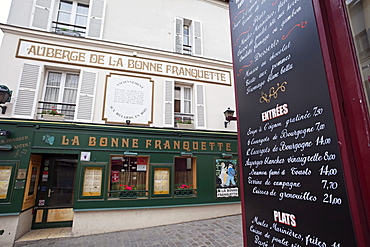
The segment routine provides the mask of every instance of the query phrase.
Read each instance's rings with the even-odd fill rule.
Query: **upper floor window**
[[[101,39],[102,37],[104,22],[106,0],[35,0],[33,6],[31,22],[30,26],[34,28],[72,36],[95,38]]]
[[[193,124],[194,117],[192,109],[192,87],[189,86],[175,85],[174,90],[174,114],[176,121],[177,126],[178,128],[179,124]]]
[[[187,19],[180,18],[176,18],[175,23],[176,36],[175,39],[175,51],[179,53],[187,54],[192,55],[202,55],[202,45],[201,28],[201,24],[199,21],[195,21]]]
[[[44,96],[44,101],[40,101],[41,113],[47,113],[51,111],[56,111],[56,112],[64,115],[68,119],[74,119],[76,105],[77,95],[79,80],[79,74],[73,73],[64,72],[48,71],[47,77],[45,85]]]
[[[173,81],[165,81],[164,94],[164,125],[168,127],[191,128],[206,128],[205,117],[205,90],[204,85],[200,84],[194,85],[182,83],[181,82],[177,83]]]
[[[60,1],[57,18],[57,20],[54,24],[55,32],[69,35],[74,36],[78,36],[85,37],[86,29],[88,21],[89,5],[83,3],[72,1]]]

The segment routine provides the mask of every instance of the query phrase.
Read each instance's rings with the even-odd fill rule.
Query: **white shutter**
[[[77,102],[77,110],[76,121],[92,122],[93,113],[94,105],[94,100],[95,90],[97,79],[97,73],[85,71],[81,71],[80,80],[79,85],[80,83],[80,87]]]
[[[183,53],[183,19],[181,18],[175,18],[175,52],[179,53]]]
[[[41,71],[39,65],[30,64],[24,63],[19,84],[16,95],[15,103],[12,116],[14,117],[33,118],[35,113],[35,101],[37,93],[38,83],[40,76]]]
[[[204,94],[205,96],[204,90],[204,86],[202,85],[196,85],[196,118],[197,128],[204,128],[206,127],[205,118],[205,99]]]
[[[197,55],[202,56],[202,45],[203,47],[202,40],[202,33],[201,22],[197,21],[193,21],[194,37],[194,55]]]
[[[103,24],[105,8],[105,0],[90,0],[91,3],[89,7],[89,12],[90,10],[89,17],[89,22],[87,28],[87,36],[91,38],[96,38],[100,39],[102,38],[103,28]]]
[[[165,94],[164,107],[164,125],[167,126],[174,127],[174,85],[173,81],[165,81],[165,89],[164,96]]]
[[[49,26],[51,23],[50,19],[50,15],[52,12],[52,8],[54,1],[55,0],[35,0],[35,3],[33,11],[32,16],[31,26],[38,29],[47,30]]]

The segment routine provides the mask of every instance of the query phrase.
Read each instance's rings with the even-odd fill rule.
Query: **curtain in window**
[[[56,102],[58,101],[59,94],[61,81],[62,74],[61,73],[51,72],[48,75],[47,84],[45,94],[45,101]]]
[[[79,77],[78,75],[68,74],[66,76],[66,80],[63,98],[63,102],[66,103],[76,103],[77,94],[77,90],[78,86]]]

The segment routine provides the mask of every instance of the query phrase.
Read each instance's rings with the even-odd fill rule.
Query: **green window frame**
[[[15,171],[18,166],[18,162],[16,161],[0,161],[0,203],[6,203],[10,202],[11,196],[13,192],[14,189]],[[23,178],[23,180],[19,182],[23,182],[23,186],[25,181]]]
[[[151,197],[171,197],[173,188],[173,165],[171,164],[165,165],[167,164],[157,164],[153,165],[152,163],[151,170]]]
[[[105,186],[106,182],[106,177],[107,163],[100,162],[98,163],[81,163],[80,168],[79,174],[81,183],[80,182],[79,196],[79,200],[88,199],[104,199],[106,190]]]

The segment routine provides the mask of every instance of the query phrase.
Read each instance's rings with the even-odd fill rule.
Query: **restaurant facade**
[[[162,1],[135,2],[110,0],[52,1],[23,1],[13,0],[8,22],[0,25],[4,37],[0,51],[1,57],[2,91],[10,97],[3,103],[0,118],[0,221],[1,229],[0,242],[10,246],[29,230],[56,227],[72,227],[72,234],[76,236],[147,227],[237,214],[241,213],[238,170],[236,121],[225,120],[224,111],[235,106],[230,46],[220,46],[229,43],[228,3],[221,1],[190,1],[185,4],[180,1],[161,11],[163,18],[156,18],[158,13],[150,11]],[[131,22],[139,13],[153,19],[153,24],[163,28],[154,30],[151,26]],[[221,19],[222,23],[215,33],[212,24]],[[193,12],[193,6],[208,13]]]

